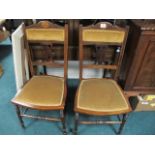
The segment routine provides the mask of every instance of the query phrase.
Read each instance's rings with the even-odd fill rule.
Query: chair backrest
[[[25,36],[25,43],[28,53],[29,64],[30,68],[31,76],[35,75],[35,70],[36,66],[51,67],[57,68],[62,67],[64,68],[64,78],[67,79],[68,58],[68,26],[67,24],[63,27],[52,23],[48,21],[40,21],[39,23],[28,26],[24,28]],[[52,51],[53,46],[55,46],[58,45],[63,46],[63,64],[62,62],[60,63],[54,60],[52,54],[53,56],[53,49]],[[42,51],[45,51],[42,53],[45,59],[37,60],[34,59],[33,50],[34,50],[34,46],[43,47]]]
[[[94,25],[93,25],[86,27],[82,27],[82,25],[80,25],[79,36],[79,50],[80,70],[80,80],[83,79],[83,69],[87,68],[88,69],[97,69],[110,70],[114,71],[113,76],[113,77],[116,81],[118,78],[120,68],[124,52],[127,38],[128,32],[128,27],[124,28],[119,27],[115,25],[113,25],[107,22],[101,22]],[[104,63],[100,64],[87,64],[87,65],[83,63],[84,59],[84,47],[87,46],[93,46],[91,45],[98,47],[103,50],[105,49],[102,47],[111,47],[115,49],[114,56],[115,56],[114,63],[108,64]],[[101,52],[101,50],[100,51],[97,52]]]

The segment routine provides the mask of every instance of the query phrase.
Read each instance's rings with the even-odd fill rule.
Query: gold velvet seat
[[[67,24],[63,27],[52,23],[47,21],[42,21],[38,23],[25,27],[24,25],[23,29],[25,42],[25,47],[26,55],[28,59],[30,73],[31,77],[21,89],[12,100],[12,102],[16,107],[16,111],[22,127],[25,127],[24,122],[22,118],[24,117],[52,121],[60,121],[62,124],[62,128],[63,134],[66,134],[65,116],[64,112],[65,108],[65,104],[67,92],[66,85],[67,76],[68,58],[68,26]],[[56,111],[60,112],[60,117],[54,117],[41,116],[27,113],[27,110],[32,111],[32,110],[49,111]],[[63,68],[64,73],[64,77],[58,77],[51,75],[47,75],[47,66],[51,68],[55,68],[59,67]],[[61,61],[64,61],[61,64],[55,61],[53,55],[53,48],[57,47],[60,46],[62,50],[63,55]],[[44,55],[42,55],[38,58],[35,49],[40,48],[40,46],[43,51]]]
[[[119,129],[118,134],[120,134],[123,128],[127,118],[127,115],[131,110],[130,106],[127,99],[124,94],[117,82],[119,78],[119,73],[124,52],[128,33],[128,28],[123,28],[113,25],[109,23],[103,22],[98,24],[85,27],[80,26],[79,35],[79,56],[80,64],[79,62],[80,74],[80,82],[79,87],[76,93],[74,108],[75,114],[75,124],[73,132],[77,135],[78,124],[121,124]],[[98,51],[93,51],[103,55],[102,59],[103,63],[98,63],[95,60],[94,64],[84,64],[85,56],[85,51],[87,46],[93,47],[94,45],[96,50],[99,49]],[[98,120],[96,121],[80,120],[80,114],[83,114],[93,116],[107,116],[114,115],[118,116],[119,120],[118,121],[114,121],[108,120],[110,121]],[[90,69],[102,69],[103,73],[103,78],[99,79],[95,78],[93,79],[83,79],[83,71],[85,68]],[[113,49],[114,52],[112,56],[110,61],[107,61],[106,58],[105,53],[111,50],[105,50],[109,48]],[[110,73],[110,76],[107,77],[106,73]],[[122,115],[122,118],[119,116]]]
[[[64,87],[64,80],[63,78],[48,76],[33,76],[27,84],[25,84],[25,85],[21,91],[12,101],[13,102],[24,106],[33,107],[37,106],[43,109],[48,109],[51,107],[53,109],[58,109],[58,107],[62,107],[63,110],[63,105]]]
[[[111,112],[120,113],[121,111],[126,112],[124,111],[129,112],[129,108],[128,103],[121,90],[115,81],[110,79],[89,79],[85,80],[82,80],[79,87],[77,99],[77,103],[75,111],[79,112],[78,111],[79,109],[80,113],[82,111],[87,114],[90,113],[95,112],[97,116],[98,115],[109,114],[109,112]]]

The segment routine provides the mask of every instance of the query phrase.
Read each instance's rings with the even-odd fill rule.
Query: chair
[[[25,38],[25,46],[27,51],[29,67],[30,69],[31,79],[26,83],[18,94],[12,99],[12,103],[16,106],[17,115],[23,128],[25,127],[22,117],[26,117],[35,119],[39,119],[51,121],[61,121],[63,128],[63,133],[66,134],[65,116],[64,115],[65,103],[67,92],[66,82],[67,78],[67,72],[68,62],[67,58],[68,48],[68,24],[63,27],[54,24],[47,21],[43,21],[24,28]],[[51,111],[60,111],[60,117],[51,117],[34,115],[27,114],[27,110]],[[63,59],[63,63],[58,62],[53,59],[53,48],[58,45],[63,47],[63,52],[64,56]],[[57,68],[64,68],[64,76],[62,77],[47,75],[47,69],[46,71],[47,66]],[[42,47],[44,54],[48,56],[43,59],[35,59],[34,52],[34,48]],[[44,72],[40,75],[38,70],[42,65]]]
[[[92,26],[84,27],[80,26],[79,33],[79,54],[80,66],[79,64],[80,70],[80,83],[76,94],[74,106],[75,116],[75,125],[73,131],[74,134],[77,134],[79,124],[120,124],[119,131],[116,133],[120,134],[122,130],[127,118],[127,114],[132,110],[125,95],[121,89],[117,82],[119,76],[119,72],[122,60],[126,42],[128,33],[128,28],[121,28],[115,25],[106,22],[102,22]],[[113,61],[107,62],[106,61],[101,63],[87,64],[84,63],[84,53],[85,47],[94,45],[101,51],[98,52],[106,52],[101,50],[102,49],[105,47],[110,47],[114,49]],[[101,120],[93,121],[88,121],[80,120],[80,114],[99,117],[106,116],[110,116],[114,115],[118,116],[119,120],[113,121],[105,121]],[[83,79],[83,70],[86,69],[103,69],[104,75],[103,73],[103,78],[95,78]],[[111,71],[111,78],[106,75],[107,71]],[[120,116],[121,115],[124,117],[120,118]]]

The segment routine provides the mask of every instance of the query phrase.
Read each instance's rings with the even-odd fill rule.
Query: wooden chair
[[[68,62],[67,58],[68,48],[68,24],[63,27],[54,24],[47,21],[42,21],[38,23],[24,28],[25,36],[25,46],[26,46],[29,63],[30,71],[32,78],[26,83],[18,94],[12,99],[12,103],[16,106],[16,110],[22,127],[25,127],[22,117],[26,117],[36,119],[41,119],[51,121],[61,121],[63,128],[63,133],[66,134],[65,118],[64,113],[65,103],[67,92],[66,82],[67,78],[67,72]],[[33,46],[43,46],[45,50],[45,54],[49,52],[45,49],[58,44],[63,46],[64,59],[63,62],[65,63],[58,63],[58,62],[48,58],[43,60],[35,60],[33,57]],[[38,110],[45,111],[60,111],[60,117],[47,117],[30,115],[26,113],[28,109]],[[51,67],[64,67],[64,77],[59,77],[46,74],[46,66]],[[45,71],[43,75],[36,75],[36,70],[37,66],[43,66]],[[22,110],[25,109],[25,112]],[[52,48],[51,51],[52,53]]]
[[[77,134],[78,124],[121,124],[119,129],[118,134],[120,134],[127,119],[127,115],[131,110],[129,103],[123,92],[117,83],[118,78],[119,76],[119,72],[123,56],[126,42],[128,33],[128,28],[121,28],[115,25],[106,22],[102,22],[97,24],[93,26],[85,27],[80,26],[79,35],[79,49],[80,71],[80,82],[79,87],[76,94],[74,107],[75,115],[75,125],[73,131],[74,134]],[[83,64],[84,58],[84,50],[85,46],[89,46],[90,45],[94,45],[102,47],[107,46],[115,49],[114,57],[115,56],[113,63],[109,64],[104,63],[100,64]],[[106,78],[105,74],[102,79],[98,78],[94,78],[86,79],[83,78],[83,68],[91,69],[103,69],[104,73],[107,73],[104,71],[110,70],[112,71],[113,79]],[[83,121],[79,119],[80,114],[96,116],[106,116],[117,115],[119,119],[118,121],[99,121],[101,120],[95,121]],[[120,119],[119,115],[123,115],[122,119]]]

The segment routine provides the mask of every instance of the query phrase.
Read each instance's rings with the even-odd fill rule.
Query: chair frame
[[[79,77],[81,82],[84,78],[83,77],[83,70],[84,68],[93,69],[104,69],[115,70],[114,80],[117,81],[118,79],[120,69],[124,53],[126,43],[129,29],[128,27],[124,28],[121,28],[115,25],[113,25],[107,22],[101,22],[94,25],[93,25],[86,27],[82,27],[82,25],[80,25],[79,32],[79,59],[80,63],[79,66],[80,72]],[[77,108],[77,98],[79,91],[79,87],[78,90],[77,89],[74,105],[74,109],[75,113],[74,124],[73,134],[77,134],[78,132],[78,125],[81,124],[88,124],[86,125],[93,124],[120,124],[119,130],[118,130],[117,134],[121,134],[122,131],[127,119],[128,115],[128,114],[131,110],[130,103],[129,105],[128,99],[123,92],[123,91],[119,85],[118,85],[120,89],[124,95],[129,106],[129,111],[111,112],[107,112],[105,113],[101,112],[97,112],[84,110]],[[84,57],[84,53],[83,46],[86,45],[117,45],[121,47],[120,54],[119,56],[117,65],[104,65],[100,64],[98,65],[94,64],[86,65],[83,64]],[[124,31],[125,33],[124,39],[122,43],[115,43],[97,42],[89,42],[83,41],[82,36],[82,31],[86,29],[96,29],[113,30]],[[118,121],[105,121],[101,120],[93,121],[80,121],[80,114],[96,116],[111,116],[115,115],[118,117]],[[106,26],[105,28],[101,28],[100,25],[102,24],[106,24]],[[120,115],[122,115],[122,118],[120,118]]]
[[[64,27],[62,27],[60,26],[47,21],[40,21],[39,23],[26,27],[23,28],[24,33],[25,47],[27,51],[28,61],[31,77],[35,75],[34,67],[40,65],[42,65],[44,68],[44,74],[47,76],[53,76],[51,75],[46,75],[46,66],[53,67],[63,67],[64,69],[64,92],[63,101],[61,105],[59,106],[39,106],[35,105],[31,106],[28,104],[20,105],[19,103],[11,102],[15,105],[16,109],[16,112],[19,119],[20,123],[23,128],[25,128],[24,122],[22,118],[23,117],[25,117],[35,119],[45,120],[49,121],[53,121],[62,122],[62,130],[63,134],[67,134],[66,126],[65,121],[65,104],[67,93],[67,88],[66,84],[67,80],[68,56],[68,26],[66,23]],[[31,54],[30,43],[37,43],[35,42],[42,43],[46,43],[48,42],[50,44],[56,43],[63,44],[64,46],[64,64],[60,64],[53,62],[52,63],[50,62],[34,63],[31,58]],[[64,29],[64,35],[65,33],[64,40],[65,41],[59,42],[61,41],[56,41],[50,40],[52,41],[47,41],[41,40],[43,41],[33,40],[34,41],[27,40],[26,33],[26,29],[30,29],[33,28],[55,28]],[[60,113],[60,117],[50,117],[26,114],[27,110],[31,110],[48,111],[59,111]]]

